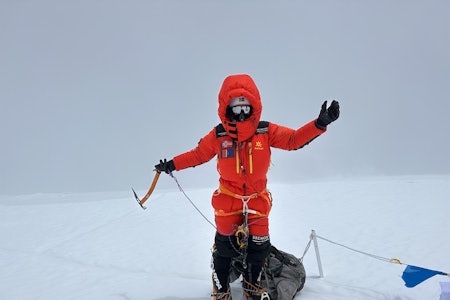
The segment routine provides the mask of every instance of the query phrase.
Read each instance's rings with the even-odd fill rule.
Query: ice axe
[[[155,176],[151,185],[146,195],[141,199],[138,197],[134,189],[132,188],[135,198],[139,205],[145,210],[146,208],[143,204],[146,202],[153,192],[156,186],[158,180],[161,173],[161,171],[157,170],[155,170],[156,172]]]

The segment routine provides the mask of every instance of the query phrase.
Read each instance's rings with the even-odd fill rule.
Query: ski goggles
[[[251,110],[251,106],[249,105],[244,105],[242,106],[234,106],[231,108],[233,113],[237,115],[241,114],[241,112],[242,112],[247,115],[249,114]]]

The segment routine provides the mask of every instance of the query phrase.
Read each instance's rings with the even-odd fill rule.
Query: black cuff
[[[323,123],[318,120],[320,119],[316,119],[315,124],[316,127],[321,130],[325,130],[327,127],[327,123],[326,125],[322,124]]]
[[[167,162],[167,170],[171,172],[176,170],[175,164],[174,164],[173,160],[171,160]]]

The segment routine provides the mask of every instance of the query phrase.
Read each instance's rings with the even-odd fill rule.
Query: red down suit
[[[269,234],[268,217],[272,205],[270,195],[266,190],[267,174],[271,159],[271,147],[287,150],[296,150],[307,144],[325,131],[316,127],[315,119],[296,130],[269,122],[260,121],[262,106],[259,92],[255,84],[250,76],[244,74],[240,75],[232,75],[226,78],[219,93],[219,105],[218,112],[221,122],[199,141],[198,145],[193,149],[173,158],[174,164],[177,171],[202,164],[217,156],[217,169],[220,176],[219,187],[212,196],[212,205],[214,209],[217,231],[223,235],[230,235],[234,234],[238,226],[242,224],[243,199],[246,199],[249,211],[249,226],[250,234],[254,236],[265,236]],[[234,97],[245,96],[252,105],[253,113],[249,118],[241,122],[231,122],[226,116],[226,108]]]

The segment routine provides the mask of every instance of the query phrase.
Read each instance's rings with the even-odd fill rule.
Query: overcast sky
[[[317,117],[322,101],[336,99],[341,103],[341,118],[330,126],[328,132],[303,149],[295,152],[273,151],[269,181],[310,180],[327,177],[372,175],[450,173],[448,128],[450,123],[450,1],[390,1],[290,1],[242,0],[220,1],[203,0],[119,1],[102,0],[60,1],[2,0],[0,4],[0,135],[0,194],[126,190],[132,186],[141,190],[147,189],[153,177],[152,168],[162,158],[168,158],[190,149],[220,121],[217,115],[217,96],[223,79],[230,74],[246,73],[251,75],[260,89],[263,105],[262,119],[296,128]],[[214,159],[209,164],[175,174],[185,188],[200,186],[215,188],[217,179]],[[175,186],[169,177],[160,179],[161,188]]]

